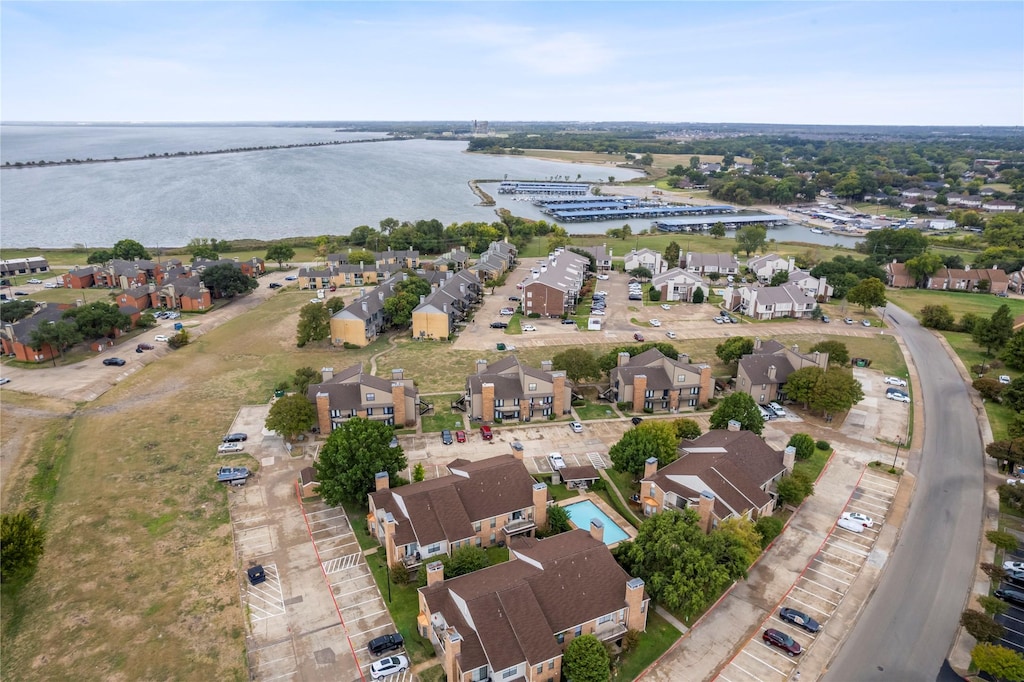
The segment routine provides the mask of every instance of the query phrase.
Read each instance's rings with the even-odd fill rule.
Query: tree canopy
[[[278,263],[279,268],[283,268],[283,262],[294,258],[295,254],[294,248],[285,244],[274,244],[269,246],[265,255],[265,260],[274,261]]]
[[[44,550],[45,534],[42,528],[25,511],[0,515],[0,583],[7,584],[24,580],[32,575]]]
[[[858,243],[856,247],[857,251],[867,254],[870,261],[879,264],[883,264],[895,260],[899,262],[904,262],[918,256],[928,248],[928,239],[919,230],[884,228],[885,229],[869,231],[864,240]]]
[[[868,278],[863,280],[858,284],[847,292],[846,299],[851,303],[862,306],[863,310],[866,312],[868,308],[883,306],[886,304],[886,293],[885,284],[881,281],[875,278]]]
[[[315,464],[320,484],[319,490],[322,498],[327,504],[334,506],[345,500],[361,503],[374,488],[376,473],[387,472],[393,481],[399,471],[407,467],[407,460],[401,447],[391,447],[390,442],[394,435],[394,429],[383,422],[355,417],[345,421],[329,435]]]
[[[742,429],[747,430],[759,435],[763,432],[764,424],[764,419],[758,406],[753,397],[746,393],[737,391],[723,399],[712,414],[710,420],[710,428],[715,429],[727,429],[729,421],[734,420],[739,422]]]
[[[91,340],[112,336],[117,328],[123,331],[130,329],[132,322],[130,317],[126,314],[121,312],[117,305],[101,302],[94,302],[66,310],[61,314],[64,320],[73,320],[79,332],[84,339]]]
[[[678,456],[677,447],[679,442],[672,424],[664,421],[652,421],[648,420],[625,432],[621,439],[610,448],[609,455],[616,471],[629,472],[637,479],[643,475],[645,461],[653,456],[659,461],[659,468],[675,460]]]
[[[575,383],[588,379],[595,380],[600,378],[603,372],[598,360],[591,351],[584,347],[572,347],[552,357],[552,368],[566,371],[566,378]]]
[[[734,336],[728,339],[722,343],[717,345],[715,350],[716,354],[724,363],[729,364],[736,362],[743,356],[752,353],[754,348],[754,340],[747,337]]]
[[[820,352],[829,354],[829,363],[844,366],[848,364],[850,360],[849,352],[846,346],[843,342],[832,340],[828,340],[819,342],[810,348],[810,353]]]
[[[738,229],[736,233],[736,251],[742,250],[749,257],[753,253],[762,248],[766,245],[767,231],[765,227],[758,225],[749,225]]]
[[[205,268],[201,275],[201,280],[215,298],[230,298],[253,290],[258,287],[258,282],[231,263],[224,263]]]
[[[566,649],[563,660],[563,674],[574,682],[608,682],[610,675],[610,659],[605,645],[593,634],[587,634],[575,638],[571,641]]]
[[[297,328],[297,347],[304,347],[308,342],[326,340],[330,335],[330,310],[322,303],[308,303],[299,310],[299,320]]]
[[[297,436],[310,430],[317,422],[317,414],[315,405],[306,397],[305,392],[286,395],[275,400],[269,411],[265,424],[268,429],[275,431],[288,441]]]
[[[971,660],[978,670],[985,672],[1004,682],[1024,682],[1024,657],[1010,649],[999,645],[982,642],[976,645],[971,653]]]
[[[7,322],[14,322],[29,316],[35,310],[36,302],[29,300],[10,300],[5,302],[0,307],[0,321]]]
[[[134,240],[128,239],[124,239],[116,242],[110,253],[112,258],[126,260],[145,259],[149,259],[150,255],[140,243]]]
[[[986,354],[991,356],[993,349],[1000,350],[1008,343],[1013,335],[1013,318],[1008,305],[1002,304],[988,319],[982,318],[973,326],[972,337],[975,342],[986,349]]]

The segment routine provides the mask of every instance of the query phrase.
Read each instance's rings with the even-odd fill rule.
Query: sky
[[[1024,2],[428,2],[4,2],[0,3],[0,121],[112,121],[157,122],[414,120],[734,122],[857,125],[1024,125]]]

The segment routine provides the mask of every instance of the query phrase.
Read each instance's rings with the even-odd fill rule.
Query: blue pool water
[[[604,529],[603,540],[606,545],[610,545],[628,539],[628,535],[590,500],[585,500],[565,507],[572,523],[578,528],[589,532],[592,518],[600,520]]]

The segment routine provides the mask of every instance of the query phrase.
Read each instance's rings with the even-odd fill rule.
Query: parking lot
[[[998,643],[1019,653],[1024,654],[1024,607],[1008,603],[1006,613],[994,616],[995,620],[1005,628],[1004,634]],[[1024,547],[1016,550],[1004,553],[1003,561],[1012,561],[1019,562],[1024,561]],[[1010,589],[1020,592],[1024,592],[1024,587],[1005,580],[998,585],[999,589]]]
[[[829,621],[864,566],[871,560],[873,547],[897,492],[898,482],[893,478],[866,469],[848,501],[842,513],[859,513],[872,518],[872,528],[864,527],[860,533],[835,525],[788,592],[716,678],[725,682],[740,682],[748,680],[793,680],[801,659],[762,641],[762,633],[769,628],[784,632],[801,645],[805,654],[820,636],[784,621],[779,616],[780,606],[795,609],[811,617],[827,629]]]

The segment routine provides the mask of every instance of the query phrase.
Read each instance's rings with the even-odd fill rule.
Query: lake
[[[542,180],[556,178],[587,181],[628,180],[641,174],[611,166],[566,163],[515,156],[472,155],[465,152],[465,141],[410,140],[22,169],[0,170],[0,246],[11,248],[88,246],[105,247],[127,237],[151,246],[180,246],[197,237],[270,240],[284,237],[345,234],[358,225],[376,226],[386,217],[412,221],[436,218],[445,223],[496,220],[496,208],[504,207],[523,217],[543,218],[534,206],[487,188],[499,206],[483,207],[467,183],[475,179]],[[337,132],[329,128],[257,126],[40,126],[0,125],[0,162],[123,157],[180,152],[379,138],[381,134]],[[813,234],[798,225],[771,230],[771,238],[828,244],[853,244],[853,238]],[[627,221],[573,224],[566,228],[574,234],[600,234]]]

